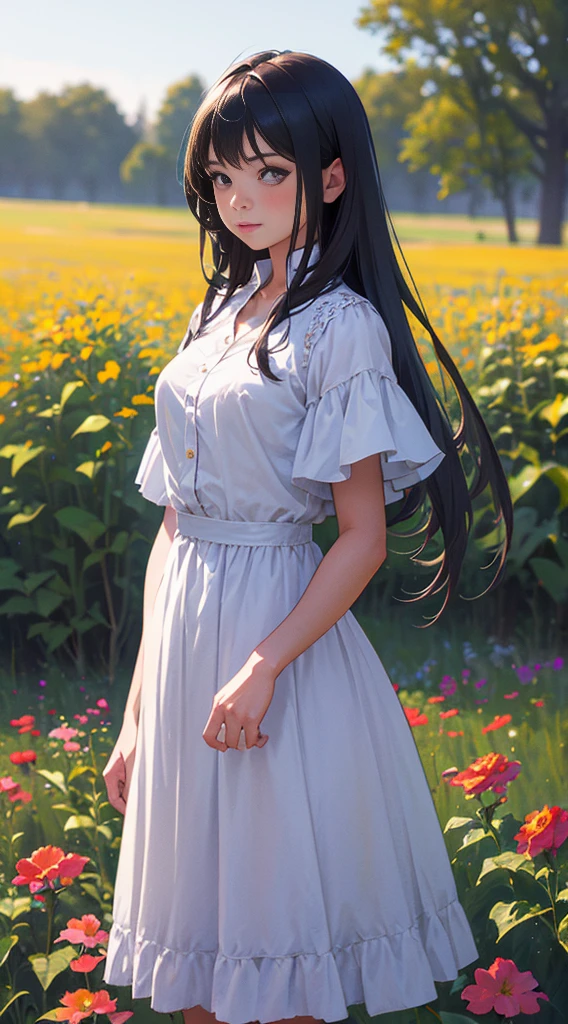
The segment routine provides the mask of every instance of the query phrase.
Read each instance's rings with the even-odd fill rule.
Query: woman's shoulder
[[[389,358],[391,354],[390,339],[383,319],[369,299],[361,295],[341,280],[339,284],[328,292],[320,294],[309,306],[303,324],[303,352],[302,365],[305,369],[309,362],[311,351],[316,344],[335,345],[334,338],[339,338],[337,344],[341,344],[346,334],[361,340],[363,335],[368,334],[379,338]]]

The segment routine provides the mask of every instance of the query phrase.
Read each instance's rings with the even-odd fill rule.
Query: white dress
[[[228,1024],[245,1024],[308,1015],[329,1022],[346,1019],[350,1005],[364,1002],[370,1015],[417,1006],[436,998],[435,981],[451,980],[478,954],[460,902],[432,798],[409,725],[379,657],[351,611],[281,672],[261,729],[271,737],[262,748],[215,751],[201,737],[216,693],[242,666],[253,650],[295,607],[324,554],[311,537],[311,525],[334,513],[331,482],[349,478],[351,463],[380,451],[387,504],[434,470],[444,456],[395,378],[387,329],[373,306],[343,283],[291,317],[289,344],[270,355],[270,364],[283,383],[272,382],[246,363],[251,338],[233,342],[235,316],[270,270],[270,260],[257,260],[250,282],[237,291],[223,313],[164,368],[155,387],[157,429],[152,433],[136,481],[147,499],[178,510],[178,527],[165,567],[145,645],[138,739],[122,836],[104,982],[132,986],[133,998],[151,997],[151,1008],[164,1013],[200,1005]],[[302,250],[296,250],[288,263],[288,281],[298,264]],[[271,349],[284,329],[283,324],[271,333]],[[197,327],[202,309],[198,306],[190,325]]]

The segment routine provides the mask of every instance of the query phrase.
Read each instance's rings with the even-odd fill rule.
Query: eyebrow
[[[279,155],[274,152],[264,152],[259,155],[247,160],[245,157],[245,162],[252,163],[264,157],[276,157]],[[214,161],[206,160],[206,166],[223,166],[223,164],[218,161]]]

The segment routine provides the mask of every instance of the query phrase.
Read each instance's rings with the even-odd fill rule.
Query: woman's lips
[[[237,224],[239,230],[243,231],[248,232],[252,231],[261,226],[260,224]]]

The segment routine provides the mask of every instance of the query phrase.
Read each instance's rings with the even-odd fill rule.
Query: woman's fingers
[[[247,726],[241,726],[239,737],[236,746],[226,742],[226,722],[222,722],[218,733],[215,738],[219,745],[218,749],[224,750],[229,748],[241,750],[251,749],[253,746],[263,747],[269,739],[268,735],[262,734],[259,726],[248,725],[248,735],[247,732]]]

